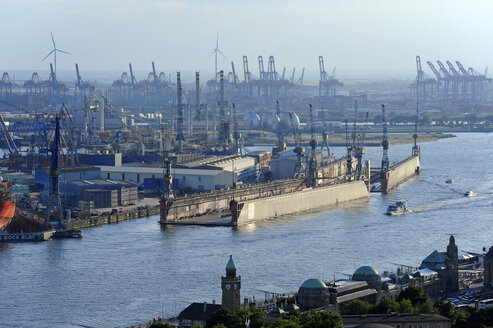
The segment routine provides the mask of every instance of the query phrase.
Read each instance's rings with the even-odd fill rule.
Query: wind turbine
[[[53,35],[52,31],[51,33],[51,36],[54,48],[43,58],[43,61],[47,58],[52,54],[54,54],[54,62],[55,74],[56,76],[57,69],[56,56],[57,52],[66,53],[64,54],[72,55],[71,53],[61,50],[57,49]]]
[[[217,30],[216,42],[216,46],[213,50],[213,51],[209,56],[215,55],[215,79],[217,79],[218,70],[217,69],[217,54],[219,53],[227,60],[226,56],[219,50],[218,45],[218,34],[219,32]]]

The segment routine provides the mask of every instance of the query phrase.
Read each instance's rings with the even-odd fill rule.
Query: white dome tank
[[[264,129],[272,131],[276,131],[278,125],[280,121],[278,116],[274,113],[265,113],[262,118],[262,125]]]
[[[299,129],[300,125],[300,120],[297,114],[293,112],[282,112],[280,116],[280,123],[282,127],[283,130],[288,131],[295,130]]]
[[[261,120],[259,115],[253,112],[249,112],[244,115],[243,120],[251,122],[250,123],[250,129],[260,129],[261,125]]]

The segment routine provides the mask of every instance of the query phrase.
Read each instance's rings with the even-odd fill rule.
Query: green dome
[[[236,264],[235,263],[233,259],[232,260],[232,255],[230,255],[230,258],[226,266],[226,270],[237,270]]]
[[[327,287],[324,282],[323,282],[319,279],[307,279],[301,286],[301,288],[314,288],[312,289],[321,288],[326,289]]]
[[[353,275],[353,280],[359,280],[357,281],[366,280],[375,280],[380,279],[380,275],[376,269],[370,266],[362,266],[355,271]]]

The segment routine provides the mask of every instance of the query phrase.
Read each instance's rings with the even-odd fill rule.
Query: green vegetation
[[[174,326],[169,323],[165,323],[161,321],[157,321],[149,326],[149,328],[173,328]]]
[[[461,308],[457,307],[450,302],[438,301],[433,302],[429,296],[423,292],[421,288],[415,287],[408,287],[400,293],[396,301],[394,301],[384,298],[377,304],[370,304],[366,302],[358,300],[351,301],[348,305],[344,307],[342,314],[378,314],[395,312],[402,313],[428,313],[435,312],[452,320],[452,328],[493,328],[493,308],[483,309],[479,310],[472,308]]]
[[[247,318],[250,318],[250,328],[343,328],[342,320],[339,314],[331,311],[311,311],[301,313],[297,311],[292,311],[284,317],[275,321],[267,320],[264,312],[259,307],[250,307],[248,310],[242,309],[235,313],[232,313],[228,310],[222,309],[217,312],[207,321],[206,328],[244,328]]]
[[[429,313],[434,312],[451,319],[452,328],[493,328],[493,308],[482,309],[468,308],[459,308],[449,302],[439,301],[434,301],[418,287],[408,287],[400,293],[395,301],[384,298],[377,304],[372,304],[358,300],[351,301],[341,311],[342,315],[356,314],[382,314],[395,312],[402,313]],[[236,314],[222,308],[212,316],[207,323],[206,328],[245,328],[247,319],[250,318],[250,328],[342,328],[343,324],[340,315],[331,311],[310,311],[306,312],[292,311],[280,319],[267,319],[265,314],[259,307],[252,307],[248,309],[240,309]],[[152,327],[166,327],[161,325]]]

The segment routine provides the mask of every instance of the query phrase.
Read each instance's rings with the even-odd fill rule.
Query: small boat
[[[388,206],[387,211],[385,214],[388,215],[398,215],[405,214],[410,212],[408,209],[405,201],[396,201],[395,203]]]
[[[469,197],[475,196],[476,194],[471,190],[470,190],[466,192],[465,191],[464,196]]]
[[[451,184],[454,183],[454,179],[451,178],[446,181],[447,184]]]

